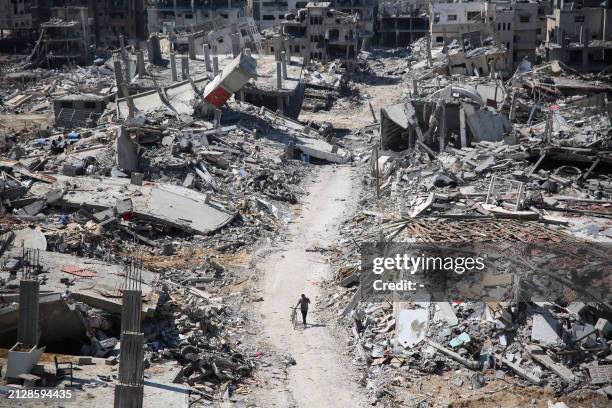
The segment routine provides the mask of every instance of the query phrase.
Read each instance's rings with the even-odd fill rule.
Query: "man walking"
[[[306,322],[306,318],[308,311],[308,306],[311,300],[304,295],[306,294],[302,294],[296,306],[300,306],[301,312],[303,319],[303,324],[305,328],[307,324]]]

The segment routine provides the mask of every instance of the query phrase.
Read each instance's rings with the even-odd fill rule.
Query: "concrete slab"
[[[43,233],[37,228],[25,228],[15,231],[14,230],[15,235],[13,241],[13,245],[19,247],[35,249],[46,250],[47,246],[47,242],[45,237]]]
[[[45,271],[46,281],[40,286],[41,297],[48,294],[56,293],[63,294],[66,290],[66,285],[59,280],[63,278],[68,278],[74,283],[68,289],[76,299],[92,306],[115,313],[121,313],[121,295],[120,290],[124,280],[124,265],[109,264],[95,259],[77,257],[72,255],[45,251],[40,251],[40,263]],[[156,307],[157,295],[153,293],[151,283],[154,277],[153,273],[143,268],[142,275],[143,307],[143,313],[151,315]],[[72,266],[97,273],[95,277],[79,277],[62,271],[68,266]],[[21,249],[14,246],[7,251],[7,256],[12,257],[21,256]]]
[[[540,314],[535,314],[533,318],[531,337],[532,341],[538,342],[542,345],[546,345],[551,346],[560,345],[562,341],[558,331],[559,322],[555,320],[551,317]]]
[[[429,311],[426,309],[419,309],[407,310],[405,309],[400,311],[397,326],[397,339],[402,346],[406,348],[413,347],[425,339],[429,322]]]
[[[234,217],[234,213],[214,207],[208,204],[205,195],[184,187],[159,183],[148,183],[142,186],[132,185],[130,179],[122,178],[103,178],[58,176],[56,184],[48,184],[36,183],[29,192],[36,196],[44,196],[49,190],[62,188],[67,192],[58,203],[75,207],[79,207],[84,204],[95,209],[102,210],[114,207],[118,201],[131,198],[135,217],[149,220],[199,234],[205,234],[215,231],[228,223]]]

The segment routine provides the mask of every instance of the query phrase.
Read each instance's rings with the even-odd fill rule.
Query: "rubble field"
[[[512,69],[497,69],[511,54],[510,45],[479,28],[452,38],[433,36],[437,20],[417,35],[393,35],[396,46],[369,45],[357,34],[370,20],[314,2],[281,17],[280,25],[259,30],[252,17],[237,17],[233,26],[220,17],[188,30],[160,28],[141,42],[123,38],[104,49],[79,42],[68,55],[53,46],[75,38],[53,37],[86,27],[84,8],[58,8],[63,14],[46,22],[32,47],[0,58],[0,406],[38,406],[9,397],[33,390],[58,391],[50,406],[127,407],[482,407],[609,408],[612,390],[612,75],[581,70],[562,56],[578,47],[593,48],[605,61],[607,41],[567,42],[545,55],[516,61]],[[335,28],[307,37],[307,27],[324,23]],[[327,44],[325,53],[307,52],[302,42]],[[411,257],[413,270],[399,267],[402,256]],[[390,1],[380,5],[387,19],[400,17],[389,13]],[[468,268],[466,259],[482,261],[483,268]],[[430,18],[409,8],[410,19]],[[420,288],[404,289],[422,278]]]

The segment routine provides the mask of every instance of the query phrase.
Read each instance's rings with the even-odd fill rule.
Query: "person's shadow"
[[[306,326],[301,325],[302,330],[304,330],[308,328],[320,327],[324,327],[328,326],[326,324],[316,323],[313,324],[307,323]]]

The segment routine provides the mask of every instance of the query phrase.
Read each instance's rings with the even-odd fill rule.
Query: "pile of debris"
[[[373,402],[386,399],[401,403],[416,402],[406,394],[406,386],[418,393],[426,379],[458,387],[471,383],[473,391],[500,380],[516,384],[546,386],[552,396],[580,397],[580,393],[597,391],[603,404],[611,396],[612,362],[609,283],[604,283],[611,259],[605,245],[612,241],[611,115],[605,93],[584,96],[583,84],[567,78],[565,92],[534,91],[532,77],[547,67],[536,67],[505,84],[482,78],[437,78],[419,82],[403,103],[382,108],[379,128],[363,128],[362,135],[378,142],[370,150],[355,154],[358,161],[370,162],[362,177],[366,188],[360,203],[364,207],[345,223],[338,247],[326,249],[336,267],[336,282],[341,287],[327,302],[330,314],[340,316],[340,324],[350,332],[349,346],[358,365],[367,367],[361,383],[371,392]],[[363,245],[379,241],[385,256],[392,254],[395,243],[427,244],[433,248],[477,245],[500,272],[456,283],[462,293],[495,295],[487,301],[471,301],[461,296],[447,298],[399,299],[391,294],[384,301],[367,297],[368,261],[363,259]],[[562,279],[563,295],[546,299],[530,298],[515,287],[517,280],[529,287],[547,286],[540,279],[545,270],[553,281]],[[597,290],[571,283],[578,275],[603,285]],[[540,99],[526,115],[523,107],[531,105],[535,94]],[[418,69],[408,75],[416,77],[424,72]],[[559,83],[570,74],[564,73],[555,82]],[[536,248],[537,256],[525,257]],[[500,293],[501,284],[509,286]]]

